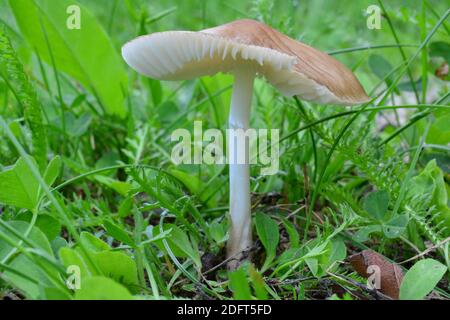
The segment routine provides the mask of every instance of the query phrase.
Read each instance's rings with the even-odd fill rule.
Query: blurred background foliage
[[[449,75],[449,19],[433,29],[449,7],[448,1],[298,0],[163,0],[0,0],[0,72],[0,116],[7,122],[0,130],[0,241],[11,240],[0,245],[0,267],[8,276],[0,282],[0,294],[16,293],[27,298],[106,298],[94,287],[109,288],[112,298],[129,298],[138,293],[147,297],[249,298],[250,288],[255,298],[361,298],[359,294],[331,295],[322,277],[330,277],[344,288],[353,286],[346,277],[364,282],[348,265],[335,266],[349,254],[370,247],[395,261],[404,261],[435,245],[434,264],[443,272],[450,267],[448,253],[441,243],[449,238],[450,214],[448,206],[450,159]],[[353,70],[372,98],[389,92],[385,99],[376,99],[371,106],[377,110],[360,113],[348,131],[342,131],[352,113],[333,118],[336,114],[360,110],[339,106],[329,107],[283,98],[262,79],[256,81],[251,126],[258,128],[279,128],[283,139],[279,175],[260,177],[258,165],[251,168],[257,243],[255,266],[228,276],[223,268],[206,282],[202,269],[223,261],[227,226],[228,175],[226,166],[172,166],[170,134],[175,128],[192,128],[193,120],[204,120],[203,128],[226,128],[232,80],[227,74],[181,82],[162,82],[140,76],[125,65],[120,55],[120,46],[139,35],[168,30],[198,30],[245,18],[258,19],[298,40],[329,53]],[[76,294],[61,285],[62,268],[76,261],[86,261],[87,289]],[[374,4],[385,8],[380,30],[367,29],[367,7]],[[81,30],[66,29],[67,5],[81,4]],[[51,256],[51,266],[21,251],[17,243],[32,246],[27,240],[28,235],[39,249]],[[271,273],[256,271],[268,255]],[[448,298],[448,281],[444,280],[437,291]],[[413,296],[423,298],[431,289],[425,287]],[[296,280],[310,277],[313,282],[296,286]],[[35,180],[35,164],[46,181]],[[438,276],[421,282],[436,284],[443,275]],[[271,229],[272,240],[257,230]],[[54,183],[53,198],[44,191]],[[401,68],[417,53],[406,72]],[[417,51],[426,39],[426,48]],[[22,236],[9,234],[17,229]]]

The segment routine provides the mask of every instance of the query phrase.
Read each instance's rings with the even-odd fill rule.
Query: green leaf
[[[300,243],[300,237],[295,227],[292,223],[285,219],[283,219],[283,224],[285,228],[285,229],[289,236],[290,244],[291,248],[298,248]]]
[[[379,190],[381,191],[376,191],[369,194],[366,198],[364,202],[364,208],[369,214],[373,218],[379,221],[384,219],[387,213],[389,202],[389,194],[384,190]]]
[[[66,292],[58,288],[54,287],[47,287],[43,289],[45,298],[47,300],[59,300],[57,301],[64,300],[71,300],[71,296]]]
[[[320,255],[305,259],[305,261],[311,271],[315,277],[321,277],[325,275],[327,270],[331,266],[337,261],[341,261],[345,259],[346,255],[346,248],[345,243],[339,239],[335,239],[330,241],[325,241],[324,244],[326,245],[325,250],[322,251]],[[318,240],[314,240],[306,246],[309,249],[315,246],[320,243]]]
[[[48,46],[50,46],[57,69],[70,75],[81,82],[85,88],[98,97],[108,113],[124,116],[126,112],[124,100],[123,90],[127,88],[127,77],[123,67],[123,63],[119,55],[105,31],[94,16],[83,6],[74,0],[47,1],[43,0],[23,0],[19,1],[11,0],[9,2],[17,22],[24,36],[39,53],[40,57],[48,63],[52,61]],[[70,5],[77,5],[80,9],[80,29],[71,30],[66,26],[69,15],[65,12]]]
[[[394,217],[387,222],[382,225],[382,229],[385,236],[391,239],[399,237],[405,230],[409,222],[409,215],[407,214],[401,214],[403,215],[398,215]]]
[[[222,127],[226,123],[231,99],[232,90],[228,90],[219,95],[214,96],[216,93],[233,84],[233,79],[227,75],[223,74],[218,74],[213,77],[203,77],[201,81],[206,92],[208,96],[211,108],[210,113],[214,122],[214,127]],[[263,94],[265,90],[259,90],[260,93]]]
[[[249,273],[256,296],[258,300],[267,300],[268,297],[266,287],[265,289],[265,284],[264,280],[262,276],[253,266],[254,265],[250,265],[249,268]]]
[[[21,156],[13,167],[0,172],[0,202],[10,205],[31,210],[35,209],[43,195],[39,182],[35,177],[23,158]],[[54,182],[59,172],[60,165],[61,165],[60,159],[57,155],[49,164],[44,174],[44,179],[49,186]],[[31,156],[29,158],[37,169],[38,168],[35,161]]]
[[[35,89],[24,70],[23,66],[18,58],[14,49],[6,34],[3,22],[0,22],[0,79],[4,79],[8,84],[9,89],[15,96],[23,112],[23,115],[30,129],[32,144],[33,155],[37,161],[41,170],[45,168],[47,161],[47,136],[42,114],[42,104],[40,103]],[[3,7],[0,11],[4,10]]]
[[[384,79],[392,70],[393,69],[391,64],[383,57],[377,54],[372,54],[369,58],[368,62],[369,66],[374,74],[380,79]],[[389,79],[387,79],[387,82],[389,82]]]
[[[127,232],[112,222],[107,220],[104,223],[107,233],[115,239],[119,241],[132,247],[135,247],[135,244]]]
[[[173,120],[180,112],[179,106],[173,101],[169,100],[168,100],[164,102],[157,108],[159,119],[164,125],[169,124],[173,121]]]
[[[332,242],[332,248],[328,259],[328,263],[325,268],[325,269],[332,265],[333,263],[337,261],[344,261],[347,255],[347,250],[344,241],[340,239],[333,239]]]
[[[39,184],[28,167],[23,158],[20,158],[13,167],[0,172],[0,202],[20,208],[25,208],[31,210],[35,208],[39,201],[38,195],[39,193]],[[30,157],[34,164],[36,164],[34,160]]]
[[[237,270],[229,273],[229,286],[233,294],[233,298],[236,300],[251,300],[252,298],[249,284],[244,267],[246,266],[242,266]]]
[[[82,136],[86,132],[90,125],[92,120],[92,116],[87,113],[82,114],[78,119],[73,113],[68,113],[68,112],[64,114],[65,126],[63,129],[62,121],[60,116],[55,116],[51,121],[54,126],[62,130],[65,129],[65,131],[70,137],[75,138]]]
[[[128,194],[128,192],[132,189],[132,185],[130,183],[122,181],[117,180],[110,177],[105,176],[101,175],[94,175],[95,179],[99,182],[114,190],[115,191],[124,196]]]
[[[138,292],[138,280],[137,269],[135,261],[125,253],[112,251],[104,251],[102,252],[97,252],[92,255],[94,261],[99,268],[103,275],[113,279],[119,283],[123,284],[126,287],[133,292]]]
[[[133,297],[130,293],[125,287],[113,280],[105,277],[95,276],[82,281],[80,290],[77,290],[74,299],[77,300],[133,300]]]
[[[227,228],[223,220],[222,224],[216,220],[209,224],[209,232],[211,236],[217,244],[220,244],[226,241],[227,237]]]
[[[413,83],[410,81],[409,80],[398,84],[397,87],[398,90],[403,91],[414,92],[414,88],[415,86],[416,90],[421,90],[422,88],[422,79],[420,78],[413,82]],[[414,82],[414,86],[413,84]]]
[[[216,207],[216,199],[217,197],[215,193],[216,188],[212,186],[206,190],[203,190],[204,183],[197,177],[183,171],[175,169],[170,169],[169,172],[175,177],[183,183],[185,187],[189,190],[191,194],[195,195],[210,208]]]
[[[46,236],[51,242],[60,233],[61,229],[61,223],[56,219],[48,214],[39,214],[36,219],[35,226],[39,228]],[[32,218],[32,212],[25,212],[16,216],[15,220],[30,222]]]
[[[277,223],[267,215],[261,213],[257,213],[255,219],[256,228],[258,236],[264,247],[266,251],[267,256],[266,258],[265,265],[269,264],[275,256],[277,247],[279,242],[279,232]]]
[[[58,255],[59,250],[64,247],[67,247],[68,245],[67,240],[60,236],[56,236],[51,242],[51,245],[54,255]]]
[[[381,232],[382,230],[382,226],[377,224],[378,225],[371,225],[363,227],[356,232],[353,237],[355,241],[360,242],[364,242],[368,241],[371,234],[375,232]]]
[[[90,250],[94,252],[99,252],[103,251],[110,250],[110,249],[109,245],[100,239],[93,235],[87,232],[82,232],[80,235],[80,241],[83,242],[84,246]]]
[[[445,58],[446,62],[450,64],[450,44],[447,42],[441,41],[438,41],[430,43],[429,48],[431,58],[432,57],[440,57]]]
[[[44,271],[32,260],[20,253],[8,262],[9,267],[39,282],[35,283],[30,280],[31,279],[25,278],[18,274],[8,270],[3,272],[4,276],[16,287],[23,291],[28,298],[33,299],[39,299],[41,294],[40,287],[44,285],[52,285],[47,276],[47,273],[56,273],[54,269],[49,266]],[[32,227],[31,230],[26,238],[33,244],[35,248],[50,256],[53,255],[51,247],[49,242],[45,235],[36,227]],[[6,223],[20,234],[24,236],[26,232],[30,227],[29,223],[22,221],[11,221]],[[0,261],[4,259],[11,251],[14,248],[0,239]],[[0,226],[0,230],[18,243],[20,242],[20,239],[7,230]],[[36,259],[40,259],[43,264],[47,265],[43,258],[36,256]],[[22,244],[23,247],[29,247],[25,244]]]
[[[35,247],[50,255],[54,255],[53,254],[50,243],[45,235],[38,227],[34,226],[26,237]],[[25,236],[26,231],[29,229],[30,225],[29,223],[22,221],[10,221],[6,222],[9,226],[16,230],[17,233],[23,236]],[[2,239],[0,247],[0,261],[14,248],[6,243]],[[0,230],[10,237],[17,243],[18,243],[22,240],[17,237],[1,226],[0,225]]]
[[[50,186],[54,183],[60,172],[62,164],[61,158],[59,156],[55,156],[50,162],[47,167],[43,176],[44,180],[48,186]]]
[[[447,268],[446,266],[435,260],[431,259],[426,259],[416,262],[413,267],[406,273],[400,287],[400,300],[419,300],[424,298],[429,293],[430,293],[446,272]]]
[[[201,268],[201,262],[199,253],[197,248],[194,248],[191,243],[187,234],[177,226],[173,224],[165,224],[163,228],[164,231],[171,229],[169,236],[166,240],[169,246],[176,257],[186,258],[187,257],[191,258],[197,267]],[[155,227],[152,229],[153,237],[157,237],[160,233],[159,231],[159,227]],[[166,251],[161,239],[154,242],[156,243],[161,250]]]
[[[95,265],[97,266],[102,274],[124,285],[133,292],[137,291],[138,282],[137,269],[135,261],[125,253],[111,250],[107,244],[89,233],[81,233],[82,241],[88,249]],[[86,258],[79,248],[73,249],[65,247],[59,250],[59,256],[65,267],[72,265],[79,266],[82,280],[88,278],[92,275],[95,275],[95,271],[91,269],[86,260]]]
[[[450,145],[450,125],[449,127],[450,119],[450,112],[439,114],[435,114],[435,119],[432,125],[430,126],[426,141],[427,143],[431,144],[446,145]]]
[[[430,206],[434,206],[440,214],[437,214],[435,219],[438,223],[442,223],[445,228],[444,231],[444,236],[450,235],[450,210],[448,206],[448,196],[443,173],[434,159],[427,163],[427,164],[420,174],[412,178],[409,183],[407,189],[407,194],[410,198],[416,195],[430,194],[431,196]]]
[[[12,269],[22,273],[38,281],[38,283],[35,283],[15,273],[8,271],[3,272],[4,276],[17,288],[24,292],[28,299],[39,299],[41,294],[40,288],[43,286],[50,286],[51,284],[46,275],[39,267],[35,262],[31,260],[27,257],[22,254],[20,254],[16,257],[8,264]]]
[[[132,196],[128,197],[124,200],[121,203],[118,210],[118,216],[122,218],[125,218],[131,215],[132,213],[132,208],[134,203],[133,198]]]
[[[83,257],[77,250],[71,248],[65,247],[64,247],[59,250],[59,257],[65,268],[67,268],[71,266],[76,266],[78,267],[80,271],[80,275],[81,279],[85,279],[91,276],[91,274],[92,274]]]
[[[162,86],[160,80],[150,79],[151,78],[147,79],[151,94],[152,101],[154,106],[158,106],[161,102],[163,93],[162,92]]]

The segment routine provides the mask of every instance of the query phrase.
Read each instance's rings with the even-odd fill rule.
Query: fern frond
[[[16,54],[9,39],[6,34],[4,25],[0,23],[0,75],[4,80],[11,91],[23,109],[24,117],[28,124],[32,133],[32,137],[33,155],[39,165],[40,169],[44,170],[47,162],[46,158],[47,148],[47,137],[45,128],[43,122],[41,110],[41,106],[37,98],[36,92],[24,71],[23,67]]]

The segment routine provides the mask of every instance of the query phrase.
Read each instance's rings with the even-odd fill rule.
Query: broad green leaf
[[[85,279],[91,276],[91,272],[89,268],[82,255],[76,250],[68,247],[64,247],[59,250],[59,257],[61,261],[66,269],[72,266],[76,266],[78,267],[80,271],[80,275],[81,279]]]
[[[332,241],[332,247],[330,255],[328,260],[328,264],[327,267],[337,261],[344,261],[347,255],[347,251],[346,246],[344,241],[340,239],[335,239],[333,240]]]
[[[66,73],[78,80],[94,95],[98,97],[108,113],[124,117],[125,111],[123,90],[127,88],[127,78],[120,56],[105,31],[94,16],[83,6],[74,0],[60,0],[56,1],[38,0],[10,0],[9,2],[17,22],[24,36],[36,50],[42,59],[51,64],[51,56],[53,56],[57,69]],[[80,29],[71,29],[67,27],[69,16],[67,8],[74,5],[80,7]],[[50,47],[52,55],[48,52]]]
[[[267,300],[268,295],[265,286],[265,282],[261,274],[255,269],[253,265],[249,265],[249,273],[256,296],[258,300]]]
[[[175,256],[183,258],[187,257],[191,258],[197,267],[201,267],[201,262],[199,253],[197,248],[194,248],[187,234],[177,226],[173,224],[165,224],[163,228],[164,231],[172,229],[167,239],[166,240],[168,244]],[[153,237],[157,237],[160,233],[159,231],[159,227],[155,227],[152,229]],[[161,239],[155,242],[161,250],[166,251]]]
[[[52,249],[48,240],[44,233],[36,226],[32,227],[27,237],[25,237],[25,234],[29,228],[30,224],[24,221],[8,221],[7,224],[11,227],[18,233],[27,239],[34,245],[36,249],[41,249],[45,254],[53,255]],[[13,248],[8,244],[1,240],[0,251],[0,262]],[[0,230],[5,233],[8,237],[12,238],[16,243],[20,243],[21,239],[17,237],[6,229],[0,225]],[[27,247],[27,246],[23,244],[21,245]]]
[[[154,106],[158,106],[161,102],[163,93],[162,92],[162,86],[160,81],[159,80],[149,79],[151,78],[147,79],[148,85],[149,86],[152,100]]]
[[[398,90],[403,91],[413,92],[416,90],[421,90],[422,88],[422,79],[420,78],[413,82],[413,83],[410,81],[409,80],[398,84],[397,87]],[[413,84],[414,82],[414,86]],[[415,86],[415,90],[414,88]]]
[[[61,223],[51,215],[42,213],[38,215],[36,219],[35,226],[39,228],[46,236],[51,242],[60,233],[61,229]],[[32,212],[26,212],[20,214],[16,216],[15,220],[30,222],[32,218]]]
[[[204,88],[209,98],[210,102],[210,111],[209,111],[214,122],[215,127],[222,127],[226,123],[231,99],[232,90],[227,90],[218,95],[215,94],[219,92],[232,85],[233,83],[233,78],[228,75],[224,74],[218,74],[213,77],[203,77],[201,80]],[[211,97],[215,95],[215,97]]]
[[[345,244],[342,240],[338,239],[333,239],[335,240],[327,241],[324,244],[326,245],[325,250],[322,251],[321,254],[310,258],[306,258],[305,261],[310,269],[314,276],[321,277],[325,275],[329,267],[333,265],[336,261],[340,261],[345,259],[346,255],[346,249]],[[310,243],[307,247],[308,249],[314,247],[320,242],[316,240]]]
[[[55,156],[50,162],[47,167],[43,176],[44,180],[48,186],[54,185],[53,184],[58,176],[61,168],[62,162],[60,157],[59,156]]]
[[[125,218],[131,215],[132,211],[133,203],[133,197],[129,196],[131,197],[128,197],[124,200],[121,203],[119,207],[118,212],[119,217],[124,218]]]
[[[138,280],[137,269],[135,261],[125,253],[113,251],[104,251],[102,252],[97,252],[92,255],[94,261],[99,268],[103,275],[113,279],[127,287],[131,292],[138,292]]]
[[[446,188],[446,184],[444,180],[444,176],[442,171],[436,163],[434,159],[429,162],[419,175],[416,176],[411,179],[408,185],[407,194],[410,198],[416,195],[430,194],[431,196],[430,206],[434,206],[438,212],[435,216],[436,221],[443,224],[446,228],[443,235],[448,236],[450,233],[450,209],[448,206],[448,196]]]
[[[229,286],[233,294],[233,298],[236,300],[251,300],[252,298],[249,283],[243,265],[239,269],[229,273]]]
[[[115,239],[123,243],[132,247],[136,246],[134,242],[128,233],[123,229],[117,225],[110,221],[106,220],[104,223],[107,233]]]
[[[224,222],[224,221],[221,223],[215,220],[209,225],[209,232],[211,236],[216,242],[218,244],[220,244],[226,241],[227,237],[227,228]]]
[[[319,274],[319,263],[317,258],[306,258],[305,261],[308,267],[311,272],[315,277],[319,277],[318,272]]]
[[[448,112],[437,115],[434,121],[430,127],[427,137],[426,142],[431,144],[446,145],[450,145],[450,125],[449,127],[450,119],[450,112]]]
[[[299,246],[300,242],[300,237],[295,227],[292,223],[285,219],[283,219],[283,224],[285,228],[285,229],[289,236],[290,244],[291,248],[296,248]]]
[[[39,267],[35,262],[31,260],[27,257],[22,254],[20,254],[9,263],[9,267],[26,275],[37,281],[39,283],[35,283],[26,278],[23,277],[14,272],[8,271],[3,272],[4,276],[16,287],[23,291],[28,299],[39,299],[41,294],[41,286],[50,286],[51,284],[46,275]]]
[[[47,300],[71,300],[72,298],[68,293],[58,288],[54,287],[48,287],[43,289],[45,298]]]
[[[377,54],[372,54],[369,58],[368,63],[373,73],[380,79],[384,79],[392,70],[393,69],[391,64],[384,57]],[[386,81],[389,82],[389,79]]]
[[[377,224],[378,225],[371,225],[363,227],[356,232],[353,237],[355,241],[361,242],[365,242],[368,240],[369,240],[370,235],[375,232],[381,232],[382,230],[382,226]]]
[[[51,242],[51,246],[54,254],[55,255],[57,256],[60,249],[68,246],[68,242],[64,238],[60,236],[56,236]]]
[[[394,217],[387,222],[383,224],[382,225],[382,229],[385,236],[392,239],[392,238],[396,238],[400,236],[405,230],[409,222],[409,218],[408,214],[401,214],[403,215],[398,215]]]
[[[65,131],[70,137],[74,138],[82,136],[86,132],[90,125],[92,120],[92,116],[87,113],[82,114],[78,119],[73,113],[66,112],[64,116],[65,124],[65,128],[64,126]],[[55,115],[55,116],[51,121],[54,126],[62,130],[63,128],[61,118],[59,115]]]
[[[19,159],[14,166],[1,172],[0,173],[0,202],[9,205],[15,206],[19,208],[25,208],[31,210],[35,208],[39,201],[38,195],[39,193],[39,184],[28,167],[23,158],[19,158]],[[32,160],[36,167],[37,169],[37,164]]]
[[[206,203],[209,208],[215,207],[217,202],[216,199],[218,194],[215,194],[216,189],[214,186],[210,186],[207,190],[203,190],[204,183],[197,177],[183,171],[175,169],[170,169],[170,173],[175,177],[182,182],[191,193],[191,194],[195,195],[202,201]]]
[[[101,273],[105,276],[113,279],[129,288],[133,292],[137,291],[138,280],[136,263],[133,259],[123,252],[113,251],[103,241],[88,233],[81,233],[82,241],[88,249],[94,264],[98,267]],[[81,276],[82,280],[95,274],[87,262],[85,256],[79,248],[73,249],[65,247],[60,249],[59,254],[61,260],[66,268],[73,264],[80,268]]]
[[[35,177],[23,158],[21,157],[15,164],[15,165],[1,172],[0,173],[0,202],[5,204],[27,209],[32,210],[36,208],[43,194],[41,191],[41,187],[38,181]],[[55,180],[59,172],[60,164],[61,164],[60,159],[57,155],[48,165],[44,174],[44,181],[46,181],[49,187]],[[37,169],[38,167],[34,159],[29,156],[29,158]]]
[[[107,250],[111,250],[110,249],[109,245],[100,239],[93,235],[87,232],[83,232],[80,234],[80,238],[84,245],[90,250],[94,252],[99,252]]]
[[[255,223],[258,236],[264,247],[267,255],[265,265],[271,262],[275,256],[277,247],[279,242],[279,232],[277,223],[267,215],[260,213],[258,213],[255,218]]]
[[[105,176],[101,175],[94,175],[95,179],[99,182],[112,189],[120,194],[124,196],[126,196],[131,189],[132,189],[132,185],[130,183],[122,181],[117,180],[110,177]]]
[[[11,271],[4,271],[3,273],[8,280],[25,293],[28,298],[33,299],[39,299],[41,294],[40,289],[41,285],[52,285],[46,274],[51,272],[56,273],[54,269],[49,266],[42,258],[36,256],[46,267],[44,272],[36,263],[20,253],[8,261],[9,267],[39,282],[34,284],[31,280]],[[33,244],[36,249],[49,256],[53,255],[50,244],[44,234],[36,227],[32,227],[31,230],[26,238]],[[24,237],[26,232],[30,227],[29,223],[22,221],[11,221],[6,223]],[[0,262],[10,253],[13,248],[2,240],[0,240]],[[1,226],[0,225],[0,230],[15,241],[16,243],[20,243],[20,239]],[[22,243],[22,247],[28,247],[27,245]]]
[[[426,259],[416,262],[413,267],[406,273],[400,287],[400,300],[419,300],[424,298],[429,293],[430,293],[446,272],[447,268],[446,266],[435,260],[431,259]]]
[[[450,64],[450,43],[442,41],[437,41],[429,44],[429,48],[430,56],[433,57],[440,57],[445,58],[446,62]]]
[[[74,298],[76,300],[133,300],[133,297],[130,293],[125,287],[113,280],[105,277],[95,276],[82,281],[80,289],[76,291]]]
[[[174,102],[170,100],[168,100],[164,102],[157,108],[159,119],[163,124],[169,124],[179,115],[180,111],[179,106]]]
[[[366,198],[364,202],[364,208],[369,214],[373,218],[379,221],[384,219],[387,213],[389,202],[389,194],[384,190],[379,190],[381,191],[376,191],[369,194]]]

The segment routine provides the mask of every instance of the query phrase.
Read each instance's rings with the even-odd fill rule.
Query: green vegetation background
[[[450,46],[449,3],[445,1],[336,1],[328,0],[294,1],[268,0],[236,1],[54,0],[0,0],[0,298],[37,299],[162,299],[189,298],[286,299],[449,298],[449,258],[450,212],[448,205],[450,152],[449,76]],[[161,82],[141,77],[124,64],[120,55],[121,45],[139,35],[166,30],[197,30],[244,18],[258,19],[292,37],[331,54],[353,70],[374,102],[353,108],[317,105],[282,97],[261,79],[256,82],[251,125],[258,128],[277,128],[282,131],[280,174],[268,177],[258,176],[258,166],[252,167],[252,182],[255,243],[252,262],[229,274],[223,264],[227,232],[228,168],[220,166],[172,166],[170,134],[174,128],[192,129],[193,120],[203,120],[206,127],[226,129],[232,78],[226,74],[178,83]],[[406,276],[402,282],[394,280],[387,284],[391,293],[371,291],[348,257],[369,248],[381,254],[383,260],[398,263]],[[376,4],[382,9],[381,30],[368,30],[366,7]],[[68,5],[81,4],[81,30],[66,29]]]

